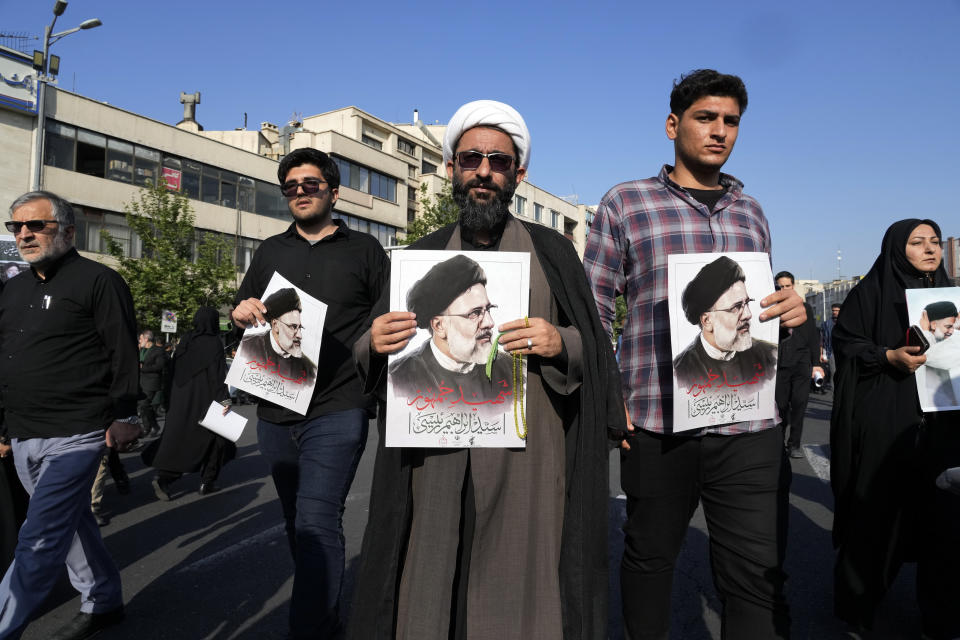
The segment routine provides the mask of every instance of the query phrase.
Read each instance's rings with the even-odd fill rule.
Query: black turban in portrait
[[[301,302],[294,288],[284,288],[276,291],[264,300],[263,303],[267,310],[264,317],[269,320],[279,317],[290,311],[297,310],[302,312]]]
[[[927,305],[924,309],[928,315],[928,320],[933,321],[951,317],[956,317],[958,314],[957,308],[953,302],[949,301],[940,301]]]
[[[701,268],[695,277],[688,283],[683,292],[681,300],[683,311],[690,324],[699,325],[700,316],[711,308],[718,299],[734,284],[739,281],[745,281],[745,273],[737,262],[725,256],[721,257]]]
[[[428,328],[432,318],[438,315],[463,293],[472,286],[479,283],[485,285],[487,281],[484,271],[477,262],[463,255],[459,255],[435,265],[418,281],[410,289],[407,294],[407,310],[416,314],[417,328]]]

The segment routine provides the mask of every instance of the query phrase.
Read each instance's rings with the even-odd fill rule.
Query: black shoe
[[[162,501],[170,501],[171,497],[169,493],[168,484],[161,482],[159,478],[155,477],[152,481],[152,487],[157,498]]]
[[[790,458],[795,459],[800,459],[804,458],[804,454],[800,446],[790,446],[788,450],[788,454]]]
[[[202,495],[208,495],[220,491],[221,487],[217,485],[213,482],[203,482],[200,486],[198,492]]]
[[[90,613],[78,612],[73,619],[56,631],[50,640],[83,640],[91,637],[101,630],[119,623],[124,619],[124,609],[122,605],[120,607],[111,611],[99,613]]]
[[[93,515],[98,527],[102,527],[108,525],[111,520],[99,510],[94,510]]]

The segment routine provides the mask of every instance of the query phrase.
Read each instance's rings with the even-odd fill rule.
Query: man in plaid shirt
[[[620,184],[610,190],[601,202],[588,239],[584,263],[606,329],[612,330],[616,295],[625,295],[627,308],[620,362],[629,429],[622,444],[621,481],[628,502],[621,584],[625,628],[630,639],[669,637],[670,601],[675,560],[693,512],[702,500],[710,535],[710,551],[715,584],[724,607],[722,621],[724,639],[788,638],[790,622],[782,567],[785,544],[790,471],[776,419],[742,422],[674,434],[672,420],[672,362],[667,297],[667,261],[670,253],[771,252],[769,225],[757,201],[742,193],[742,182],[720,171],[734,145],[748,93],[739,77],[698,69],[674,84],[665,131],[675,146],[675,165],[665,165],[657,177]],[[761,321],[779,317],[783,327],[800,326],[806,317],[797,293],[785,290],[764,297]]]

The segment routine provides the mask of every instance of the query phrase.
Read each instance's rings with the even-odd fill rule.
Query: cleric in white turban
[[[368,518],[347,639],[388,638],[430,640],[520,637],[531,640],[593,640],[607,637],[608,427],[622,432],[625,418],[619,371],[580,260],[572,243],[555,229],[510,211],[517,190],[534,197],[523,183],[530,157],[530,136],[522,117],[507,104],[483,99],[463,105],[450,119],[442,146],[458,219],[408,245],[406,251],[446,251],[450,253],[407,293],[408,310],[392,310],[386,294],[372,312],[371,329],[355,343],[354,352],[363,388],[387,401],[387,412],[380,411],[380,433],[411,430],[432,439],[428,448],[378,447]],[[529,300],[527,318],[495,317],[483,281],[509,289],[501,271],[484,272],[486,262],[516,261],[519,253],[529,257],[529,289],[517,293]],[[482,361],[445,355],[453,340],[472,349],[491,341],[499,331],[499,347],[518,358],[495,358],[490,378],[475,365]],[[502,448],[482,444],[488,433],[516,433],[526,446]],[[419,328],[432,328],[430,341],[407,347]],[[452,420],[440,415],[440,404],[454,408]],[[486,401],[492,382],[499,402]],[[408,387],[397,395],[398,379],[413,383]],[[387,397],[387,378],[393,381],[393,394]],[[400,356],[388,366],[388,355]]]
[[[518,166],[524,169],[528,167],[530,156],[530,135],[523,118],[512,106],[493,100],[476,100],[461,106],[452,117],[447,126],[443,142],[443,161],[445,165],[452,161],[455,147],[463,133],[469,129],[480,126],[492,127],[502,130],[512,138],[518,154]]]

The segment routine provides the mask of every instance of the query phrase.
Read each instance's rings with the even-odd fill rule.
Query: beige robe
[[[525,402],[528,429],[525,449],[491,449],[427,450],[422,463],[412,469],[413,521],[403,568],[398,603],[397,638],[403,640],[446,640],[449,636],[461,514],[462,489],[468,466],[474,486],[476,518],[470,561],[467,597],[467,638],[499,640],[556,640],[563,637],[559,569],[565,488],[564,434],[561,417],[546,390],[547,385],[554,394],[569,395],[579,388],[581,380],[582,351],[579,333],[574,327],[558,327],[569,358],[565,373],[540,361],[536,355],[529,364]],[[544,317],[557,327],[560,318],[527,230],[511,218],[506,227],[498,250],[530,252],[531,258],[529,317]],[[455,231],[446,249],[461,249],[460,229]]]

